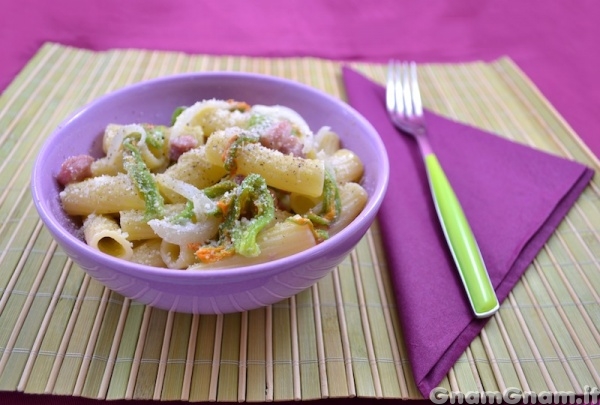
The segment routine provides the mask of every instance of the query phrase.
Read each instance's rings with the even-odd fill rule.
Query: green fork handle
[[[499,307],[499,303],[492,285],[476,241],[460,204],[435,154],[430,152],[424,157],[431,189],[437,213],[440,221],[448,244],[450,248],[472,308],[475,314],[479,318],[487,317],[495,313]]]

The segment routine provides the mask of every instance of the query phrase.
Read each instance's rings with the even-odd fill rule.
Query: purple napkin
[[[415,141],[410,136],[399,133],[392,125],[386,113],[384,88],[345,66],[343,76],[349,104],[365,116],[380,134],[390,157],[390,184],[379,214],[380,227],[386,246],[387,258],[396,296],[397,307],[410,362],[416,382],[423,396],[427,398],[483,327],[487,320],[478,320],[473,315],[441,230],[430,194],[425,169]],[[593,176],[593,171],[579,163],[545,153],[469,126],[452,121],[427,111],[426,116],[431,143],[461,203],[475,235],[498,297],[502,302]]]

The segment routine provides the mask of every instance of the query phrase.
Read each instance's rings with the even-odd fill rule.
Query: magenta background
[[[594,152],[600,156],[600,123],[596,117],[600,101],[600,81],[596,74],[600,60],[600,2],[593,0],[563,1],[532,0],[528,1],[432,0],[285,0],[219,0],[89,0],[0,0],[0,90],[5,87],[46,40],[96,50],[128,47],[173,50],[197,53],[274,56],[314,56],[334,59],[384,61],[393,56],[402,59],[413,59],[419,62],[462,62],[474,60],[489,61],[507,54],[519,65]]]
[[[0,0],[0,92],[7,86],[44,42],[50,41],[95,50],[129,47],[181,51],[196,53],[260,56],[309,56],[345,60],[385,61],[390,57],[427,62],[463,62],[475,60],[490,61],[507,54],[515,61],[596,155],[600,157],[600,81],[598,73],[600,58],[600,2],[594,0],[560,1],[532,0],[528,1],[436,0],[222,0],[218,1],[194,0]],[[0,393],[0,404],[60,403],[64,405],[99,403],[92,400]],[[126,401],[133,405],[152,403],[148,401]],[[335,399],[317,402],[338,403]]]

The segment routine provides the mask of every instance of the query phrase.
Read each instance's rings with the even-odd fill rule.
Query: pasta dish
[[[348,225],[365,207],[368,195],[360,184],[363,174],[363,166],[358,155],[342,146],[339,137],[330,127],[323,127],[313,133],[305,121],[295,110],[282,106],[251,105],[240,101],[211,99],[175,109],[169,126],[144,123],[107,125],[102,137],[103,156],[99,158],[83,155],[69,157],[63,163],[56,179],[64,188],[59,195],[65,213],[82,220],[81,235],[87,244],[109,255],[150,266],[193,270],[234,267],[270,261],[300,252],[324,241]]]

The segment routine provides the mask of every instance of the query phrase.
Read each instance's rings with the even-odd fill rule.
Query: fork
[[[422,103],[417,78],[416,63],[389,61],[386,91],[386,104],[390,118],[394,125],[404,133],[412,135],[416,140],[426,168],[427,176],[438,218],[473,311],[478,318],[484,318],[492,315],[499,309],[499,303],[489,277],[477,243],[461,206],[427,138],[427,129],[423,113]]]

